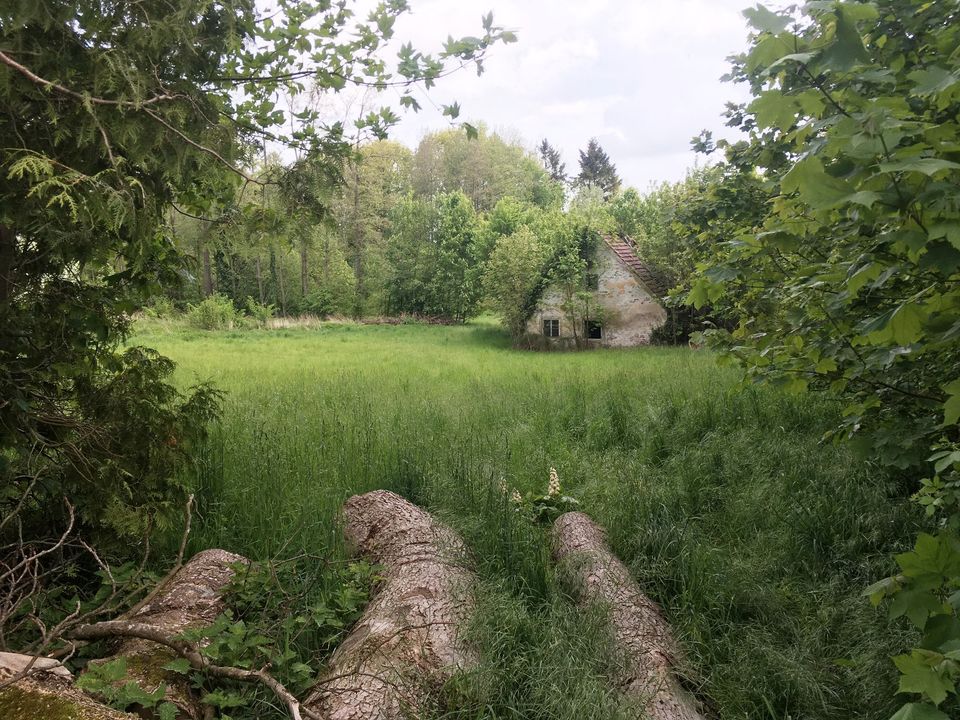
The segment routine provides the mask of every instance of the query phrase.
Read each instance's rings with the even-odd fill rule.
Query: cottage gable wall
[[[667,318],[666,311],[631,269],[621,261],[610,247],[601,242],[596,249],[594,270],[598,275],[598,290],[593,292],[594,301],[600,310],[597,314],[603,321],[603,336],[601,340],[588,340],[587,344],[608,347],[625,347],[648,344],[653,331],[665,323]],[[574,328],[562,309],[564,298],[562,293],[557,287],[550,287],[544,293],[527,327],[529,333],[539,335],[543,334],[543,321],[549,319],[559,319],[560,337],[555,339],[562,344],[572,343],[574,339]],[[583,338],[583,328],[577,327],[576,336]]]

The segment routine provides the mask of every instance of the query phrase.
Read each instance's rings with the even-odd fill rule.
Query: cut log
[[[172,639],[186,630],[210,625],[224,609],[223,591],[234,575],[233,565],[247,562],[245,558],[219,549],[212,549],[198,553],[170,578],[151,601],[126,619],[133,623],[143,624],[159,630]],[[178,707],[179,717],[199,720],[202,716],[202,708],[191,690],[188,679],[183,675],[164,670],[163,666],[178,656],[169,648],[151,641],[132,638],[122,640],[111,656],[102,662],[124,657],[128,666],[124,682],[135,682],[148,692],[153,692],[162,684],[166,684],[165,699]]]
[[[348,499],[343,510],[345,536],[350,550],[383,567],[381,585],[354,629],[334,653],[326,671],[304,704],[308,710],[330,720],[396,720],[423,715],[430,711],[432,692],[446,679],[477,664],[474,655],[463,645],[458,632],[472,613],[474,575],[467,567],[467,554],[462,541],[454,531],[433,519],[430,514],[389,491],[376,491]]]
[[[38,669],[36,662],[29,675],[0,691],[0,717],[4,720],[139,720],[137,716],[118,711],[99,703],[74,686],[69,674],[59,663],[44,669]],[[11,676],[20,669],[0,670],[0,680]]]
[[[16,653],[0,652],[0,681],[21,674],[42,671],[54,674],[72,681],[72,673],[56,659]]]
[[[670,628],[658,606],[644,594],[625,566],[609,549],[604,531],[583,512],[570,512],[559,517],[553,527],[553,554],[565,579],[578,602],[584,606],[599,604],[608,614],[614,642],[625,663],[618,685],[622,692],[640,702],[651,720],[702,720],[696,701],[680,684],[674,670],[674,660],[677,650]]]

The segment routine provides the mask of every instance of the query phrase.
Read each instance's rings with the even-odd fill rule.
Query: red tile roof
[[[669,289],[656,272],[635,254],[633,242],[628,238],[621,238],[610,236],[603,236],[604,241],[622,263],[634,272],[653,295],[659,299],[665,296]]]

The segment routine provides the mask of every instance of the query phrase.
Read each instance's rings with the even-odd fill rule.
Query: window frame
[[[603,324],[601,321],[593,319],[586,319],[584,322],[584,337],[588,340],[604,340]],[[592,335],[595,330],[596,332],[596,336]]]
[[[551,338],[560,338],[560,320],[553,318],[544,318],[542,321],[542,333],[544,337]]]

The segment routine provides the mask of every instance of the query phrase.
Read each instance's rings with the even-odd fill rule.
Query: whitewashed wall
[[[600,242],[596,252],[595,269],[599,276],[599,290],[594,293],[596,304],[602,309],[603,325],[603,338],[588,343],[608,347],[626,347],[647,344],[652,332],[667,320],[666,312],[659,302],[651,295],[633,272],[621,262],[606,244]],[[542,336],[543,320],[548,319],[560,319],[560,338],[552,340],[561,344],[570,344],[575,336],[570,321],[566,318],[561,308],[564,296],[555,288],[549,288],[543,295],[527,327],[529,333]],[[582,328],[577,328],[577,334],[582,336]]]

